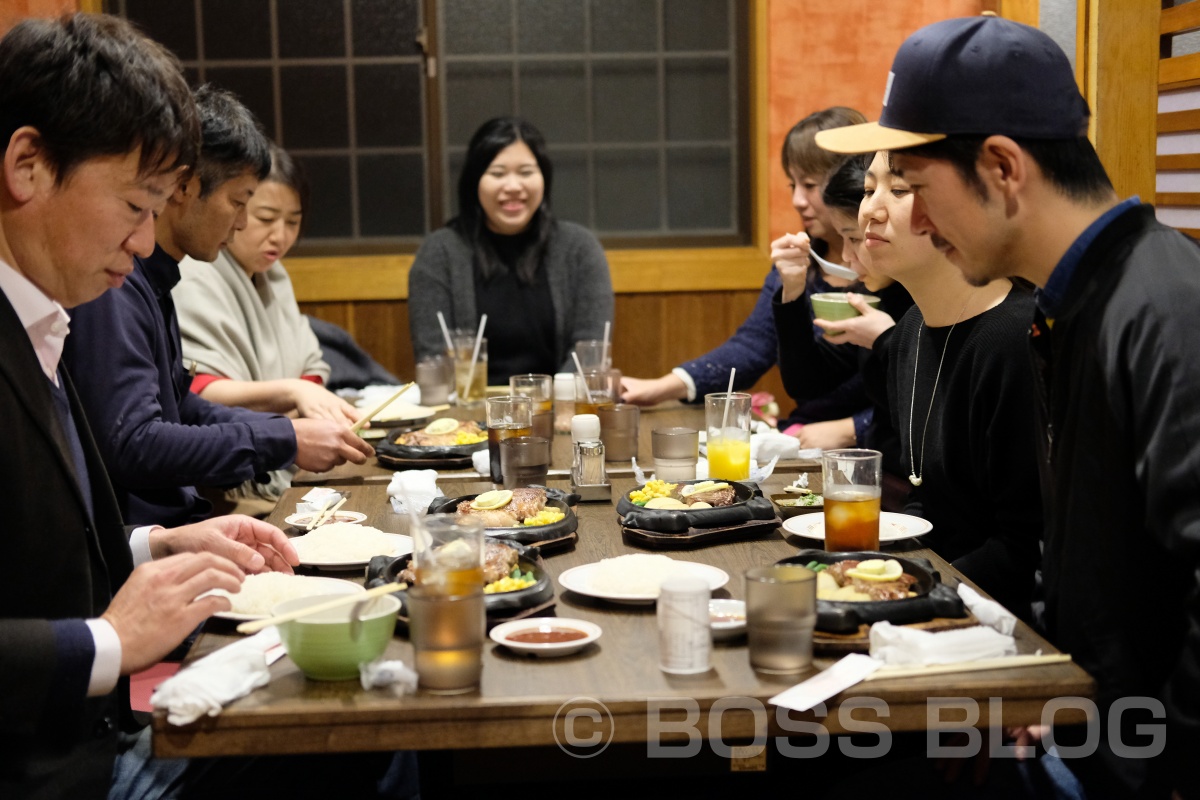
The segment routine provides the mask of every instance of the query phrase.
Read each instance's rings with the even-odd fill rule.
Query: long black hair
[[[518,141],[524,142],[533,154],[543,177],[544,190],[541,204],[530,221],[527,231],[531,234],[532,244],[517,258],[516,273],[519,282],[529,285],[540,265],[554,222],[550,207],[553,169],[542,133],[528,121],[513,117],[498,117],[486,121],[472,136],[460,174],[458,185],[459,214],[447,224],[473,247],[475,267],[486,280],[503,267],[489,237],[485,235],[486,218],[479,200],[479,184],[490,165],[501,151]]]

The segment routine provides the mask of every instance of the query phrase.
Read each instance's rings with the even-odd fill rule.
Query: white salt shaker
[[[657,606],[657,619],[659,635],[660,669],[669,674],[697,674],[707,672],[711,667],[712,640],[708,607],[711,591],[706,580],[693,576],[679,576],[666,579],[661,585]]]

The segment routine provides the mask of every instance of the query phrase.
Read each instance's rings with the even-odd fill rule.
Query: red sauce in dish
[[[508,640],[520,643],[531,644],[563,643],[586,638],[587,633],[574,629],[549,627],[523,631],[506,636]]]

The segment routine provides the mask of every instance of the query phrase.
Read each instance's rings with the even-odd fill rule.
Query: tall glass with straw
[[[460,333],[452,337],[455,359],[456,389],[458,397],[458,405],[464,407],[477,407],[481,405],[486,395],[488,357],[487,352],[487,340],[483,337],[488,315],[484,314],[474,335]]]
[[[707,439],[706,447],[710,479],[745,480],[749,478],[750,450],[751,396],[747,393],[732,391],[735,371],[731,370],[729,389],[726,393],[712,393],[705,396]]]

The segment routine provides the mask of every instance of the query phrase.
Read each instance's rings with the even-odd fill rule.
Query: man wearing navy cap
[[[1047,517],[1044,544],[1045,622],[1050,638],[1096,678],[1101,734],[1095,755],[1066,761],[1093,797],[1192,797],[1200,783],[1187,761],[1200,752],[1200,599],[1197,594],[1200,536],[1200,328],[1194,321],[1200,302],[1200,251],[1190,239],[1156,221],[1153,208],[1133,198],[1120,202],[1086,133],[1089,112],[1064,54],[1050,38],[1033,28],[994,17],[946,20],[913,33],[894,57],[880,122],[822,132],[817,144],[839,153],[893,150],[892,165],[914,191],[913,231],[926,234],[974,284],[1005,276],[1023,277],[1039,287],[1030,343],[1040,386],[1042,484]],[[1030,729],[1018,741],[1026,741],[1042,732]]]

